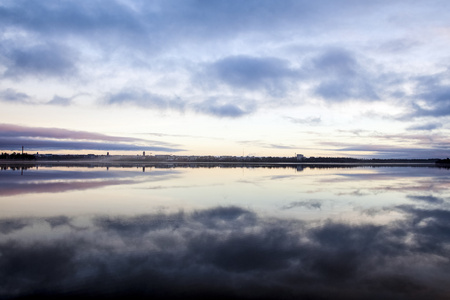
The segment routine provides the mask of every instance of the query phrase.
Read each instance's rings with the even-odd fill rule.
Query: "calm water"
[[[196,168],[130,167],[126,168],[50,167],[40,166],[26,169],[3,168],[0,173],[0,298],[47,296],[120,297],[129,295],[168,299],[176,298],[289,299],[354,299],[358,298],[387,299],[449,299],[450,292],[450,169],[415,167],[294,168],[290,167],[256,168]]]

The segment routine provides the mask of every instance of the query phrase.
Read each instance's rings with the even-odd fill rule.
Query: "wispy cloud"
[[[148,108],[169,109],[173,109],[179,111],[183,111],[185,104],[181,99],[175,97],[171,98],[164,96],[153,94],[141,89],[125,89],[117,93],[111,94],[107,96],[106,101],[108,104],[119,105],[134,105],[140,107]]]
[[[15,91],[16,90],[10,89],[5,89],[7,90],[0,91],[0,101],[2,101],[14,103],[24,103],[26,104],[30,102],[30,96],[24,93]]]
[[[245,145],[251,146],[255,146],[263,148],[276,149],[299,149],[299,147],[295,145],[277,144],[271,143],[267,143],[263,141],[259,140],[249,140],[245,141],[238,141],[238,143]]]
[[[317,125],[321,123],[322,121],[320,117],[316,117],[300,118],[290,117],[286,116],[285,118],[293,123],[297,124],[312,125]]]
[[[298,201],[292,202],[282,207],[282,209],[305,208],[308,209],[321,209],[322,205],[322,202],[320,201],[314,200],[310,200],[308,201]]]

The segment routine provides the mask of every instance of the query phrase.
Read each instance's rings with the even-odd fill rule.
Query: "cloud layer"
[[[288,145],[298,140],[292,147],[318,148],[320,142],[336,135],[336,130],[376,130],[389,133],[431,131],[448,137],[450,59],[446,50],[450,25],[446,11],[450,9],[449,1],[435,0],[429,2],[391,1],[361,2],[352,0],[296,1],[289,0],[278,3],[271,0],[227,1],[157,0],[150,3],[139,0],[113,0],[106,4],[98,0],[82,3],[75,1],[53,1],[5,0],[0,6],[0,103],[5,106],[5,123],[16,123],[15,115],[25,112],[23,125],[41,127],[39,116],[48,115],[47,123],[62,128],[76,128],[75,118],[68,118],[73,124],[52,116],[52,112],[72,114],[85,112],[86,120],[83,129],[102,130],[97,124],[96,114],[118,133],[123,121],[130,135],[147,126],[174,135],[226,136],[228,131],[241,131],[234,139],[217,145],[216,153],[227,147],[225,154],[235,153],[240,140],[262,140],[265,145]],[[116,149],[112,144],[75,144],[59,142],[48,146],[78,150],[159,151],[167,152],[192,147],[152,143],[146,148],[129,146],[135,142],[121,142]],[[419,153],[423,157],[445,156],[445,147],[428,145],[434,151]],[[317,136],[308,140],[304,128],[309,125]],[[251,152],[269,156],[267,148],[259,147]],[[378,145],[377,137],[360,142],[365,145]],[[396,143],[396,148],[415,149],[415,145]],[[196,152],[209,148],[192,141]],[[3,149],[21,140],[12,140],[2,143]],[[354,145],[347,152],[366,152]],[[274,152],[286,154],[281,148],[272,147]],[[325,153],[337,149],[319,149]]]
[[[399,55],[425,45],[419,38],[399,38],[384,29],[391,29],[399,35],[408,35],[402,24],[414,19],[420,27],[430,12],[417,2],[411,10],[411,16],[404,16],[403,9],[410,4],[403,0],[394,5],[387,1],[363,4],[352,1],[323,1],[315,3],[304,1],[284,1],[282,5],[267,1],[216,1],[212,4],[201,1],[155,1],[148,3],[137,1],[112,1],[107,4],[93,0],[89,4],[74,2],[33,2],[24,1],[5,1],[0,8],[0,21],[5,33],[2,37],[3,46],[0,50],[0,64],[3,68],[2,77],[17,80],[36,78],[78,78],[82,80],[97,80],[89,71],[89,65],[96,66],[101,73],[129,71],[150,77],[161,71],[171,76],[177,72],[177,84],[168,89],[148,80],[143,86],[133,86],[134,92],[127,90],[132,82],[125,80],[117,93],[102,92],[107,104],[128,103],[151,109],[181,109],[198,106],[197,112],[222,117],[237,117],[254,112],[224,101],[230,96],[256,102],[264,107],[269,98],[284,98],[292,102],[292,95],[299,92],[311,98],[318,97],[327,102],[393,100],[392,95],[405,95],[411,105],[416,99],[427,103],[426,107],[419,105],[411,112],[415,116],[431,116],[440,117],[448,115],[445,102],[448,97],[447,72],[425,72],[415,79],[408,74],[409,70],[393,70],[387,58],[394,60]],[[440,11],[433,11],[437,26],[446,26],[443,12],[448,5],[447,1],[434,1],[433,7],[440,7]],[[376,31],[372,33],[372,42],[381,44],[369,49],[370,40],[362,46],[357,36],[367,34],[376,23]],[[206,100],[213,95],[226,103],[215,109],[211,108]],[[4,89],[2,101],[21,100],[5,93],[9,89]],[[355,23],[352,34],[347,34],[350,26],[345,20],[351,17]],[[408,92],[400,87],[406,83],[413,87]],[[194,101],[200,94],[203,99]],[[183,92],[183,97],[174,96]],[[239,97],[243,92],[247,97]]]

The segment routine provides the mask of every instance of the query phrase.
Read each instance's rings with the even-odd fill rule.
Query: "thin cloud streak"
[[[0,124],[0,149],[17,149],[23,146],[36,150],[40,149],[45,150],[106,150],[129,151],[163,151],[170,152],[183,151],[177,145],[169,143],[135,138],[112,136],[97,133],[82,131],[77,131],[55,128],[30,127],[7,124]]]

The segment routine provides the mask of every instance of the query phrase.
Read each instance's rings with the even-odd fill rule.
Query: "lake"
[[[63,166],[45,165],[35,166],[3,166],[0,172],[0,299],[45,297],[70,298],[118,298],[130,296],[159,299],[362,299],[449,299],[450,289],[450,170],[445,168],[401,166],[249,166],[245,167],[204,165],[180,166],[162,165],[119,167]]]

